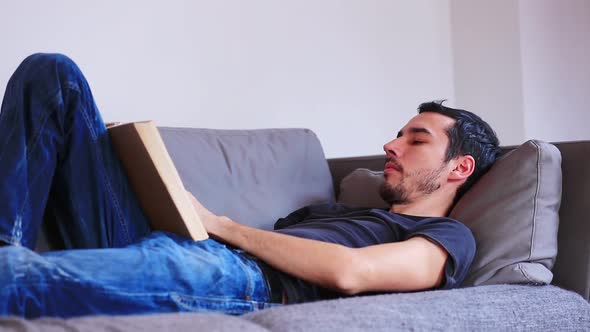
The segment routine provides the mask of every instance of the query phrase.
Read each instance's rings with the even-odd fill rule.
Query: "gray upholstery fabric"
[[[554,265],[557,249],[558,214],[561,198],[561,154],[554,145],[537,141],[528,141],[500,158],[485,176],[480,179],[461,199],[451,212],[450,216],[465,223],[473,232],[477,243],[477,254],[463,285],[473,285],[503,283],[532,283],[547,284],[551,282],[553,276],[550,270]]]
[[[384,168],[386,158],[385,154],[377,155],[357,157],[334,158],[328,159],[328,163],[332,176],[334,189],[337,197],[340,197],[340,189],[341,181],[353,171],[360,168],[382,171]]]
[[[316,136],[311,130],[303,129],[222,130],[183,128],[168,128],[162,127],[160,132],[187,190],[191,191],[200,201],[214,213],[227,216],[241,223],[264,229],[270,229],[276,220],[305,205],[334,200],[334,196],[330,172],[321,146]]]
[[[587,331],[590,327],[590,305],[577,294],[551,286],[492,285],[460,289],[361,297],[294,305],[248,314],[245,318],[271,330],[282,331]]]
[[[375,171],[364,168],[358,168],[353,171],[347,176],[343,178],[340,184],[340,196],[337,198],[339,202],[352,207],[388,208],[390,205],[381,199],[378,188],[384,182],[383,171]]]
[[[563,176],[562,189],[562,201],[560,209],[560,222],[558,234],[558,252],[556,262],[553,269],[554,277],[553,284],[576,291],[590,301],[590,187],[590,141],[583,141],[579,142],[571,142],[557,143],[556,146],[560,149],[562,156],[562,172]]]
[[[66,320],[52,319],[25,320],[12,318],[0,318],[0,331],[138,331],[144,332],[165,330],[172,331],[277,331],[586,331],[590,330],[590,305],[578,294],[551,286],[492,285],[450,290],[368,296],[285,306],[251,313],[240,317],[224,316],[217,314],[170,314],[135,316],[111,316],[78,318]]]
[[[477,241],[477,254],[464,285],[496,284],[507,283],[530,283],[549,284],[552,279],[551,269],[554,263],[557,250],[558,213],[561,195],[561,156],[559,150],[553,145],[537,141],[528,141],[500,158],[488,173],[481,178],[460,200],[451,212],[450,216],[461,221],[471,229]],[[365,169],[357,169],[341,181],[339,201],[353,206],[386,207],[387,205],[378,195],[378,187],[383,181],[382,173]]]
[[[23,332],[60,332],[64,331],[71,332],[113,332],[117,331],[124,332],[174,331],[229,331],[252,332],[269,331],[260,326],[238,317],[216,314],[204,314],[181,313],[177,314],[138,315],[130,316],[98,316],[68,319],[44,318],[33,320],[26,320],[18,318],[0,318],[0,331]]]

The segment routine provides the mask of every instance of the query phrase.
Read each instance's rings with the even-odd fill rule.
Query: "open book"
[[[199,217],[194,209],[175,166],[166,148],[158,130],[152,121],[144,121],[119,124],[115,123],[107,125],[112,144],[122,163],[131,185],[139,200],[141,207],[150,221],[152,229],[170,232],[196,240],[208,239],[208,235]]]

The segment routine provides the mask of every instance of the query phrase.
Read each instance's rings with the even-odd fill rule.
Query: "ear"
[[[465,156],[460,156],[455,159],[455,165],[451,172],[449,176],[449,181],[466,181],[468,177],[472,175],[474,171],[475,167],[475,162],[474,158],[470,155],[463,155]]]

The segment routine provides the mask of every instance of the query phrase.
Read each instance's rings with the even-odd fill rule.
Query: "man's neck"
[[[405,214],[410,215],[421,216],[444,217],[448,215],[452,206],[452,199],[448,199],[449,195],[429,195],[416,199],[410,203],[402,204],[396,204],[392,205],[389,211],[395,213]]]

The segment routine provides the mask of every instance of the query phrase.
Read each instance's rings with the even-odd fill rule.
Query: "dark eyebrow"
[[[414,134],[421,133],[425,134],[433,136],[432,135],[432,133],[427,129],[423,127],[413,127],[408,129],[409,132]],[[403,132],[401,131],[399,131],[397,135],[397,137],[399,137],[403,136]]]

